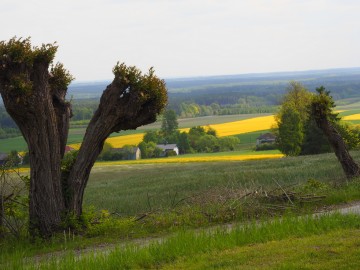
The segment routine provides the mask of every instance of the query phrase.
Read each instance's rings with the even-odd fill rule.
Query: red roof
[[[65,149],[65,153],[67,153],[67,152],[75,150],[75,149],[69,146],[66,146]]]

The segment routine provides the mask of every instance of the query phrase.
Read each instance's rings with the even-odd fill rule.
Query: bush
[[[256,146],[256,151],[272,150],[273,150],[277,149],[277,145],[274,143],[262,143],[264,144],[260,144]]]
[[[169,151],[167,151],[166,154],[167,157],[173,156],[177,156],[177,153],[173,150]]]
[[[30,178],[22,175],[17,171],[10,168],[9,166],[4,165],[0,167],[0,238],[4,237],[8,234],[12,235],[18,238],[27,231],[28,215],[28,201]]]

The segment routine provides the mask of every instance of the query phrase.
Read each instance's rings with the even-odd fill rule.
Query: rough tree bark
[[[325,87],[321,87],[317,89],[318,95],[314,97],[311,106],[312,113],[318,126],[323,132],[328,139],[331,146],[334,151],[336,156],[340,163],[347,178],[352,178],[360,175],[360,167],[354,160],[351,156],[348,151],[345,143],[342,137],[331,122],[330,119],[333,116],[332,111],[332,107],[334,107],[334,103],[328,91],[325,91]]]
[[[103,146],[105,140],[112,132],[130,129],[135,129],[139,126],[153,122],[166,105],[167,95],[164,81],[157,78],[151,68],[147,75],[142,75],[138,69],[117,64],[113,70],[115,77],[113,81],[106,89],[101,97],[100,104],[88,127],[78,155],[68,172],[61,171],[61,161],[64,155],[71,115],[71,105],[65,98],[68,86],[73,79],[69,72],[65,70],[61,64],[51,65],[58,47],[53,44],[49,44],[38,47],[32,47],[29,38],[24,40],[14,38],[7,42],[0,42],[0,92],[7,111],[17,124],[23,135],[28,145],[30,161],[30,200],[29,211],[30,225],[29,230],[32,235],[38,234],[44,237],[48,237],[61,228],[61,223],[65,215],[74,214],[79,217],[82,213],[82,204],[84,191],[93,165]]]

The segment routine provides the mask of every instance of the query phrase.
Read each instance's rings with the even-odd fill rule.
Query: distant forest
[[[287,72],[252,74],[172,79],[166,80],[169,93],[169,100],[168,109],[172,109],[182,118],[202,116],[257,113],[271,113],[276,111],[288,84],[292,80],[300,82],[311,91],[322,85],[332,92],[333,99],[346,103],[349,98],[360,98],[360,68],[348,68],[344,69],[336,69],[298,72]],[[84,125],[88,122],[96,108],[102,92],[110,82],[102,81],[100,82],[72,83],[69,88],[68,99],[73,103],[73,124]],[[15,124],[6,113],[5,108],[1,104],[0,109],[0,138],[11,137],[21,135]]]

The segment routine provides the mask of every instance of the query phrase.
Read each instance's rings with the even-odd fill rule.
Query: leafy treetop
[[[66,89],[74,78],[63,66],[60,62],[53,66],[53,62],[58,46],[54,43],[43,44],[40,46],[32,46],[30,37],[24,39],[15,37],[14,37],[8,41],[0,41],[0,73],[1,91],[9,94],[23,97],[32,93],[34,89],[33,88],[34,74],[36,70],[44,69],[49,77],[49,82],[52,88]],[[50,72],[48,72],[49,66],[51,66]]]
[[[322,86],[318,88],[316,88],[316,90],[318,94],[314,96],[311,105],[311,113],[315,118],[316,119],[320,119],[325,118],[332,122],[339,120],[338,115],[338,114],[333,112],[333,108],[336,106],[334,101],[331,95],[330,96],[330,91],[324,90],[326,89]]]

